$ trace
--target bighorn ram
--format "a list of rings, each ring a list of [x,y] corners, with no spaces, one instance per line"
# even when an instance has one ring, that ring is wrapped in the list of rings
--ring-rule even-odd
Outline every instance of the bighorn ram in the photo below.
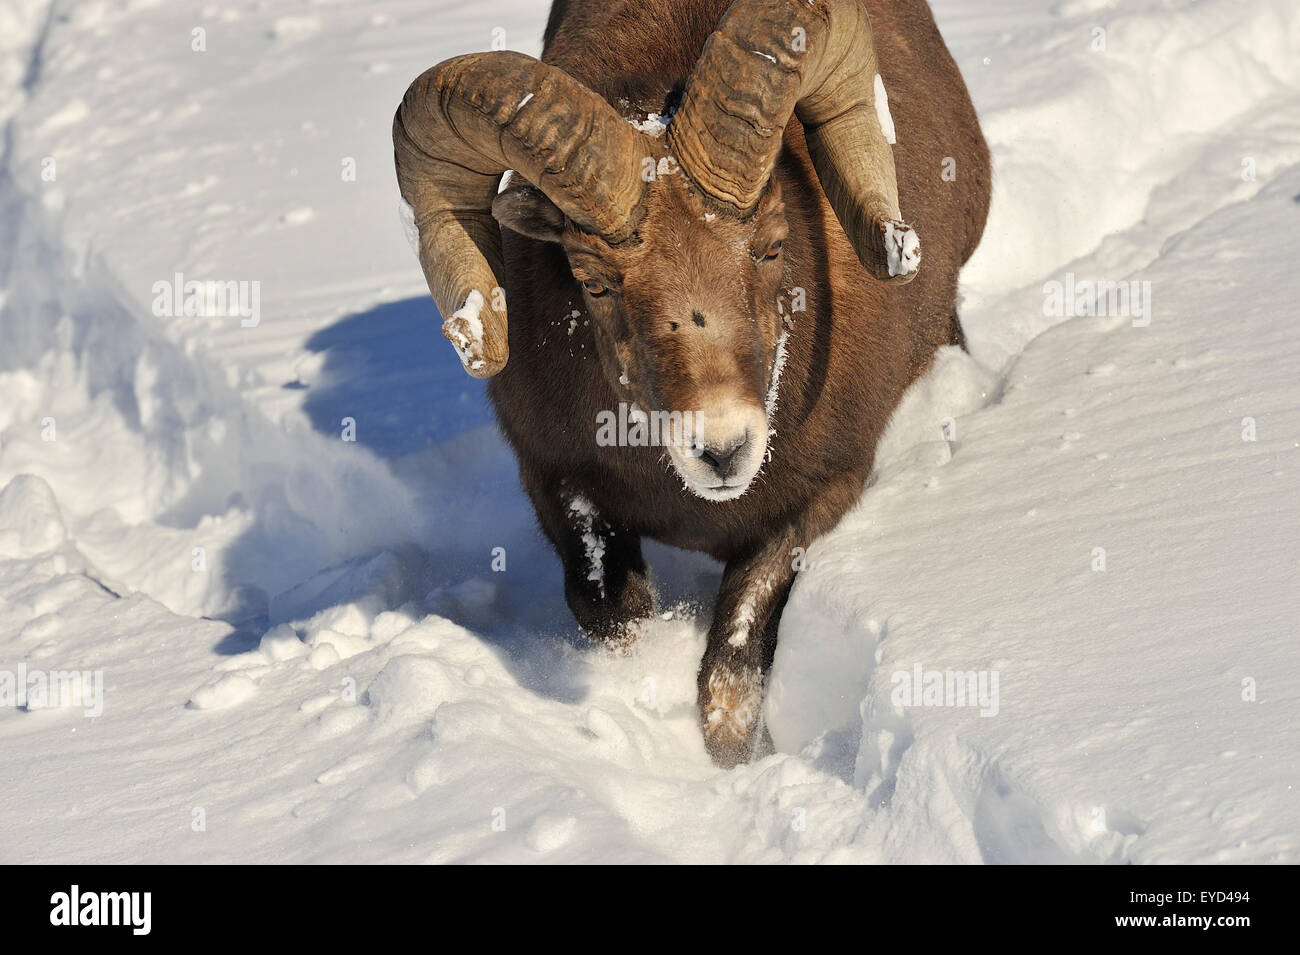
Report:
[[[640,545],[643,536],[711,554],[726,564],[698,680],[701,724],[709,753],[722,766],[745,760],[758,747],[762,685],[801,550],[836,524],[864,490],[879,438],[906,387],[928,368],[937,347],[964,342],[955,309],[958,270],[981,239],[990,191],[989,158],[968,93],[924,0],[735,0],[554,0],[541,61],[506,50],[454,57],[423,73],[409,88],[393,123],[397,177],[418,226],[420,262],[450,338],[471,376],[486,377],[501,427],[518,455],[523,486],[564,565],[567,601],[580,625],[596,639],[618,641],[652,611],[653,595]],[[598,422],[622,405],[639,421],[666,414],[674,437],[660,447],[598,440]]]

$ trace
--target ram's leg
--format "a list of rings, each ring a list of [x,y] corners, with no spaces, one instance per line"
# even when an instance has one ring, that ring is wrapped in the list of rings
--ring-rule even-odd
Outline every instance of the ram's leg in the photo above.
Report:
[[[588,498],[567,488],[562,481],[530,481],[525,474],[525,485],[544,531],[559,555],[564,569],[566,601],[580,626],[595,640],[619,646],[632,638],[631,624],[653,613],[653,593],[641,549],[640,538],[601,514]]]
[[[698,702],[706,747],[716,764],[731,767],[752,757],[760,717],[764,679],[774,654],[780,613],[794,578],[793,543],[783,534],[779,542],[772,542],[752,554],[730,561],[726,567],[698,676]]]
[[[854,477],[828,489],[819,506],[811,509],[751,552],[735,557],[727,563],[698,676],[698,703],[706,747],[716,764],[729,768],[756,755],[764,682],[775,653],[780,617],[797,571],[805,566],[804,552],[815,539],[831,529],[861,493],[862,481]]]

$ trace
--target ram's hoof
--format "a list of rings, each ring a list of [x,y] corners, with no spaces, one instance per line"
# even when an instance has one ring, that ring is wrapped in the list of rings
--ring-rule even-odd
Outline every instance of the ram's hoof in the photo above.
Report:
[[[628,621],[630,622],[612,623],[596,628],[590,629],[583,627],[583,633],[592,644],[605,650],[616,656],[623,656],[631,652],[639,642],[642,636],[642,631],[639,625],[642,621]]]
[[[589,578],[579,578],[577,574],[566,576],[566,601],[584,633],[591,642],[619,654],[628,652],[642,637],[644,622],[653,615],[655,602],[654,592],[646,575],[638,572],[629,572],[625,581],[615,594],[607,594],[596,588]]]
[[[701,688],[700,705],[701,723],[707,751],[716,765],[728,769],[749,760],[760,714],[762,695],[762,678],[758,667],[743,667],[735,669],[720,664],[711,668]]]

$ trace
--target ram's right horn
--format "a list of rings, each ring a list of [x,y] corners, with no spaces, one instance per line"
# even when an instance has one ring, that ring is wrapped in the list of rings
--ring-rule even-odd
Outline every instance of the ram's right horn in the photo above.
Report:
[[[644,184],[639,175],[637,158],[650,150],[639,143],[640,135],[601,98],[562,71],[519,53],[503,51],[458,56],[428,70],[410,85],[396,114],[393,131],[397,176],[402,196],[411,205],[419,235],[419,258],[431,293],[444,318],[443,333],[454,344],[468,373],[482,379],[497,374],[507,364],[509,347],[505,296],[496,277],[502,273],[501,231],[490,210],[503,172],[511,168],[542,190],[574,223],[615,243],[630,238],[641,210]]]

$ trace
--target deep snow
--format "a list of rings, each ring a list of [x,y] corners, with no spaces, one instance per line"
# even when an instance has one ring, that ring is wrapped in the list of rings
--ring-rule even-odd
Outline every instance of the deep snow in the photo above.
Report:
[[[558,564],[540,539],[483,396],[448,344],[402,232],[388,136],[391,113],[411,77],[441,58],[494,44],[537,53],[544,3],[238,2],[199,9],[135,0],[19,1],[0,6],[0,693],[5,674],[80,671],[64,707],[0,706],[0,861],[1296,861],[1300,850],[1300,656],[1295,647],[1300,538],[1300,306],[1300,8],[1288,0],[938,0],[936,14],[974,95],[996,162],[995,204],[984,243],[962,278],[971,357],[949,349],[899,411],[862,505],[810,552],[786,611],[765,714],[780,752],[727,773],[709,765],[695,724],[694,678],[718,568],[699,556],[651,549],[664,610],[632,652],[616,656],[585,645],[562,602]],[[245,313],[186,315],[167,305],[175,278],[245,283]],[[905,705],[898,694],[918,674],[970,673],[986,692],[982,706]],[[1088,316],[1084,281],[1137,282],[1126,315]],[[102,673],[102,714],[89,706]]]

